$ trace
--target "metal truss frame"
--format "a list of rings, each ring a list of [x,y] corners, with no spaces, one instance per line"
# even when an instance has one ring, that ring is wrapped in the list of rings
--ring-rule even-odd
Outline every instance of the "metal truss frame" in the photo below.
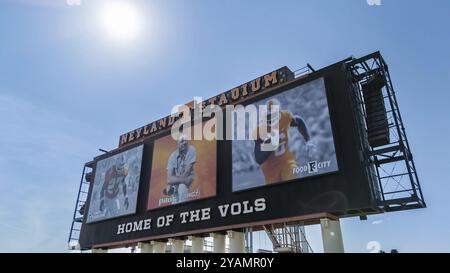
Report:
[[[346,61],[347,66],[351,73],[353,84],[355,88],[354,94],[358,107],[356,111],[361,124],[364,145],[369,148],[365,158],[370,161],[368,163],[369,172],[375,180],[374,193],[378,200],[378,204],[383,211],[397,211],[420,208],[426,207],[415,165],[396,97],[388,66],[379,52],[378,51],[358,59],[352,58]],[[380,147],[370,147],[367,137],[366,113],[361,86],[376,74],[381,75],[386,78],[386,84],[383,88],[383,97],[388,121],[390,140],[388,144]]]

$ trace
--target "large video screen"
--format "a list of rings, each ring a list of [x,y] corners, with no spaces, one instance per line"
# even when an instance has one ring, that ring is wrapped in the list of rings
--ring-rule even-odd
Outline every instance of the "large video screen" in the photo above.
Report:
[[[210,197],[216,195],[216,158],[217,142],[205,140],[187,140],[186,135],[182,134],[175,139],[170,135],[158,139],[154,141],[153,155],[148,203],[148,209],[153,209],[194,200]]]
[[[270,131],[270,124],[257,124],[256,129],[252,134],[257,136],[252,139],[244,140],[233,140],[232,145],[232,177],[233,191],[237,191],[281,182],[338,171],[335,148],[329,112],[324,79],[320,78],[255,103],[255,107],[262,106],[279,105],[278,114],[264,120],[271,122],[273,127],[277,127],[276,135],[278,142],[273,150],[262,149],[263,144],[272,141],[273,134],[262,135],[254,132],[263,126]],[[250,121],[246,121],[246,130],[251,131]]]
[[[143,150],[143,145],[141,145],[97,162],[96,166],[95,175],[90,202],[87,223],[105,220],[135,213],[139,188]]]

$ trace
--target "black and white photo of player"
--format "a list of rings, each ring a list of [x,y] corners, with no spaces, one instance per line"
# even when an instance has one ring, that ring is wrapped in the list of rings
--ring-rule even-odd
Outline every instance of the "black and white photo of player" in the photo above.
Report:
[[[143,145],[137,147],[97,162],[93,190],[90,202],[88,217],[88,223],[112,218],[134,213],[136,209],[137,196],[141,169]]]
[[[267,118],[259,118],[258,126],[250,125],[250,120],[246,121],[245,127],[252,135],[255,140],[232,140],[232,155],[233,191],[241,190],[286,181],[337,171],[337,162],[329,112],[324,79],[320,78],[254,103],[254,105],[267,107]],[[271,143],[274,136],[277,138],[276,147],[266,151],[262,149],[262,144]],[[272,116],[270,110],[271,106],[276,106],[280,110]],[[260,132],[271,133],[266,136],[260,134]],[[276,127],[273,133],[271,127]]]
[[[177,138],[177,148],[170,156],[167,163],[167,185],[163,192],[166,195],[172,197],[172,204],[182,203],[188,200],[188,196],[189,188],[194,179],[194,167],[196,160],[196,148],[188,143],[186,135],[182,134]]]

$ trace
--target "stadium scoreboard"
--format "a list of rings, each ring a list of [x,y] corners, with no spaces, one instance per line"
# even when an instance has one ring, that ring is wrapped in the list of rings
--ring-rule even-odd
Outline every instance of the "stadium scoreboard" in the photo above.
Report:
[[[378,196],[370,165],[362,157],[362,153],[371,149],[361,139],[361,128],[353,111],[358,107],[353,94],[355,90],[348,67],[344,61],[297,78],[286,66],[202,102],[202,106],[216,105],[225,110],[226,105],[242,105],[246,106],[277,105],[281,111],[271,121],[279,127],[279,144],[274,151],[265,152],[260,147],[264,140],[259,136],[254,140],[192,140],[186,137],[172,138],[171,128],[178,117],[168,116],[121,135],[118,148],[94,159],[94,167],[79,241],[82,248],[123,246],[138,242],[171,238],[300,220],[315,214],[328,213],[340,217],[378,212]],[[252,125],[247,121],[244,126],[248,130]],[[202,122],[197,122],[195,126],[205,126]]]

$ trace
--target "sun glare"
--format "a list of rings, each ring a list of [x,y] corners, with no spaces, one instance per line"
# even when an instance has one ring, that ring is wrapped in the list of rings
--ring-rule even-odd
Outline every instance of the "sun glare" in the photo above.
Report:
[[[100,14],[101,25],[104,30],[112,39],[120,41],[128,41],[136,39],[139,35],[141,30],[142,20],[138,11],[136,7],[131,4],[131,3],[123,1],[110,1],[112,2],[107,2],[101,7]]]

